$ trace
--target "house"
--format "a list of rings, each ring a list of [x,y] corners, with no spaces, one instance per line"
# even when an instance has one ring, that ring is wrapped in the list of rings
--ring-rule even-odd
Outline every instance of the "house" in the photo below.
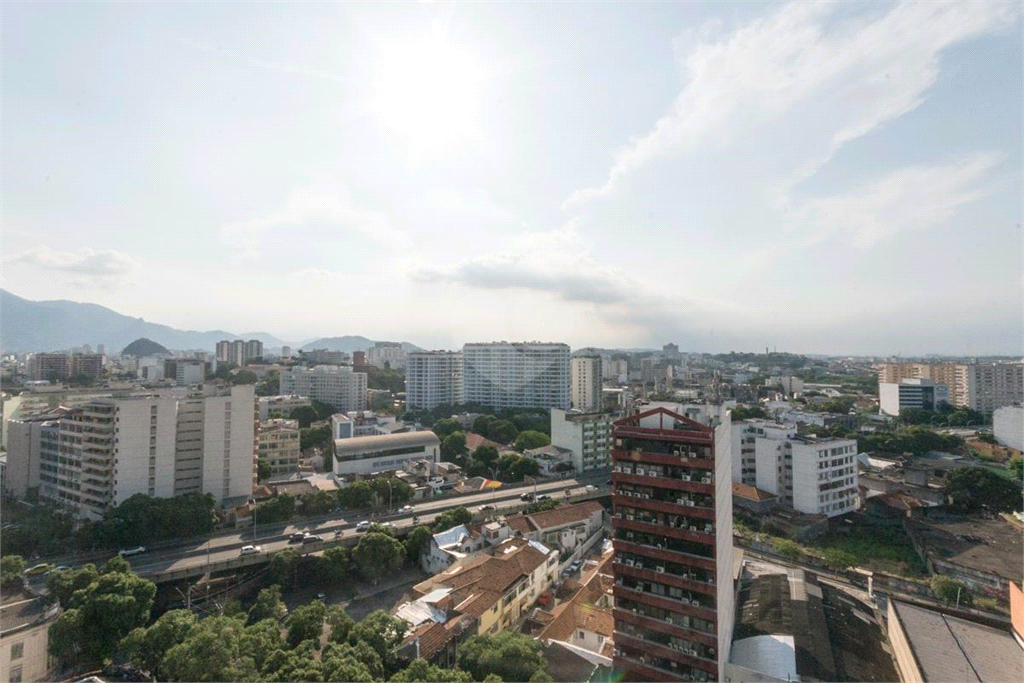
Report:
[[[733,481],[732,486],[733,502],[737,507],[755,514],[764,514],[779,504],[778,496],[749,485]]]
[[[570,553],[575,551],[603,529],[604,521],[604,508],[598,501],[587,501],[572,505],[564,505],[548,510],[531,514],[519,514],[507,517],[505,521],[515,531],[521,533],[524,538],[541,542],[547,546],[557,548],[561,551]]]
[[[57,605],[47,605],[43,598],[16,601],[0,608],[0,675],[0,680],[13,682],[18,681],[30,682],[52,680],[53,659],[48,652],[50,626],[55,623],[60,611]]]
[[[472,554],[494,546],[509,538],[513,532],[509,525],[502,522],[492,522],[485,524],[459,525],[443,532],[433,535],[430,541],[429,549],[420,554],[420,563],[424,571],[433,574],[446,570],[454,564]]]
[[[538,462],[539,475],[548,477],[557,476],[564,472],[571,472],[575,470],[573,463],[573,454],[572,450],[549,444],[541,447],[524,451],[523,456]]]
[[[491,554],[471,557],[413,587],[413,594],[423,597],[438,589],[449,588],[450,592],[437,605],[439,609],[445,609],[449,619],[463,614],[477,620],[475,634],[496,633],[517,624],[541,595],[548,591],[557,576],[558,564],[558,552],[539,543],[521,538],[510,538],[491,549]]]

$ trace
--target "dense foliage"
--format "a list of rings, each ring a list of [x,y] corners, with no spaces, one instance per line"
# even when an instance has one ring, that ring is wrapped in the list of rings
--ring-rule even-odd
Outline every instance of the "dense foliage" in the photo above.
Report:
[[[897,429],[893,431],[858,435],[858,441],[860,450],[865,452],[884,451],[898,454],[908,452],[919,456],[924,455],[931,451],[955,451],[963,447],[964,443],[963,439],[955,435],[940,434],[925,427],[916,426]]]
[[[951,502],[951,507],[963,512],[985,511],[996,512],[1008,512],[1022,509],[1022,500],[1020,484],[1012,481],[985,467],[971,467],[952,470],[945,477],[945,492]]]
[[[469,523],[472,519],[472,513],[464,506],[448,509],[440,514],[435,518],[433,532],[440,533],[459,525]]]
[[[731,419],[734,421],[756,418],[766,418],[767,414],[761,406],[747,406],[739,405],[731,410]]]
[[[524,451],[549,445],[551,441],[550,437],[546,434],[533,430],[526,430],[519,433],[514,442],[514,446],[517,450]]]
[[[543,655],[543,645],[537,640],[518,631],[506,630],[494,635],[485,634],[471,637],[459,648],[459,667],[470,673],[477,680],[482,680],[489,675],[495,674],[505,681],[529,681],[539,672],[546,672],[546,661]]]

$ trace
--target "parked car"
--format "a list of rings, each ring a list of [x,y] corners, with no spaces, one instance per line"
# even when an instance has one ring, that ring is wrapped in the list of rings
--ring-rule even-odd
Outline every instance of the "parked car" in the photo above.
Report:
[[[356,532],[360,533],[364,532],[368,530],[370,526],[370,521],[362,521],[357,524],[355,528]]]
[[[262,552],[262,546],[247,545],[242,547],[240,551],[240,555],[243,556],[249,555],[258,554]]]
[[[118,555],[122,557],[129,557],[137,555],[145,552],[146,548],[142,546],[132,548],[128,549],[123,549],[118,552]]]
[[[322,542],[323,538],[318,535],[306,533],[303,538],[303,543]]]
[[[496,510],[495,506],[490,504],[486,504],[478,507],[477,511],[482,513]]]
[[[302,532],[297,532],[289,535],[289,543],[302,542],[306,534]]]
[[[534,500],[535,495],[531,492],[526,492],[520,495],[520,499],[523,501],[530,501]]]

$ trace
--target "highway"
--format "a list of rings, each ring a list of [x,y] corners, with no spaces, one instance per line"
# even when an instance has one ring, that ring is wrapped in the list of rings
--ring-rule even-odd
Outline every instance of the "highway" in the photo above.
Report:
[[[239,557],[241,547],[253,544],[259,545],[264,553],[273,553],[291,547],[303,552],[303,543],[290,543],[288,538],[291,533],[303,532],[320,535],[327,543],[336,540],[335,532],[342,532],[337,541],[359,536],[355,530],[356,523],[370,518],[366,512],[346,511],[326,519],[300,520],[287,525],[276,524],[266,528],[256,527],[253,541],[253,529],[216,535],[198,543],[193,539],[185,545],[154,550],[127,558],[135,572],[143,576],[151,576],[168,571],[193,568]],[[556,500],[565,498],[568,487],[570,496],[586,494],[586,485],[597,485],[599,489],[608,489],[604,484],[608,476],[605,471],[588,476],[540,483],[535,486],[519,486],[480,493],[411,503],[415,509],[410,512],[379,516],[375,521],[389,521],[401,529],[413,526],[412,518],[418,515],[420,524],[430,524],[440,514],[448,509],[465,506],[479,518],[478,508],[482,505],[493,505],[498,509],[485,515],[503,514],[503,510],[518,509],[525,504],[519,499],[522,493],[536,490],[537,495],[547,494]],[[318,543],[315,547],[319,552],[323,547]]]

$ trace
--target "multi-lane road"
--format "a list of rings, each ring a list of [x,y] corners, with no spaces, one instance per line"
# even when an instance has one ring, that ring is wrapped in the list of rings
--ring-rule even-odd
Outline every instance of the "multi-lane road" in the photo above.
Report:
[[[128,558],[134,571],[146,577],[170,571],[195,568],[237,558],[243,546],[257,544],[263,553],[273,553],[289,547],[302,551],[304,545],[288,541],[291,534],[301,532],[319,535],[326,541],[344,540],[359,535],[355,529],[357,523],[369,519],[366,513],[352,511],[314,520],[300,521],[287,525],[259,526],[242,531],[218,534],[201,541],[193,540],[171,548],[156,549]],[[490,515],[522,507],[521,494],[528,491],[558,500],[599,490],[606,490],[607,473],[595,473],[589,476],[546,482],[531,486],[499,489],[482,493],[424,501],[412,502],[413,510],[386,516],[374,521],[389,521],[400,529],[412,526],[414,515],[420,524],[430,524],[440,513],[452,508],[464,506],[476,514],[481,505],[494,505],[497,511],[481,513]]]

